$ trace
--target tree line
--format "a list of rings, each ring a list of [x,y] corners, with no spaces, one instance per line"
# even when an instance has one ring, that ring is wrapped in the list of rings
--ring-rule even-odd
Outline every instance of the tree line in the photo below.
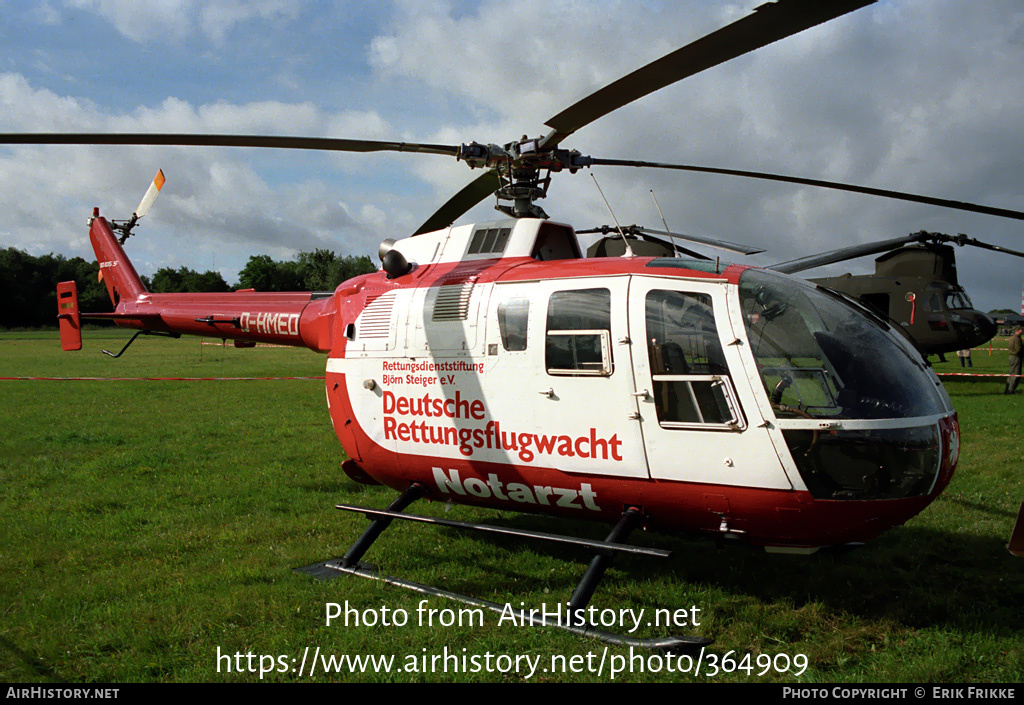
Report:
[[[64,281],[76,280],[81,312],[109,312],[113,308],[104,285],[98,278],[98,263],[81,258],[50,254],[34,256],[15,248],[0,249],[0,328],[28,328],[56,326],[56,283]],[[230,287],[220,273],[214,271],[198,272],[187,267],[158,269],[151,278],[140,277],[147,289],[155,293],[188,292],[226,292],[242,289],[254,289],[258,291],[332,291],[342,282],[355,276],[377,270],[369,256],[339,256],[330,250],[317,249],[312,252],[300,252],[294,261],[277,261],[266,255],[252,255],[239,275],[238,283]]]

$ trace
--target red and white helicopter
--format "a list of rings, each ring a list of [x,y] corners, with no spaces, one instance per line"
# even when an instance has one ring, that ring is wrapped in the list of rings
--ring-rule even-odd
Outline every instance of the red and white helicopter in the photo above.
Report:
[[[306,347],[326,355],[326,394],[333,427],[349,459],[341,467],[355,481],[387,485],[402,494],[385,510],[340,506],[369,515],[373,523],[343,558],[318,565],[320,574],[351,573],[500,609],[498,605],[377,574],[359,560],[395,517],[586,545],[597,554],[570,601],[565,628],[596,634],[580,615],[615,552],[661,553],[619,542],[635,526],[741,540],[779,552],[812,552],[821,547],[856,545],[914,517],[947,486],[958,462],[958,418],[939,380],[913,345],[893,326],[847,298],[789,275],[705,259],[633,256],[611,257],[584,259],[573,227],[547,219],[535,202],[546,194],[553,173],[607,165],[710,171],[856,191],[1021,219],[1023,213],[863,187],[761,173],[591,157],[559,147],[570,134],[615,109],[687,76],[869,4],[871,0],[780,0],[625,77],[549,119],[547,136],[508,143],[449,145],[265,136],[28,134],[0,136],[1,142],[204,145],[371,151],[406,151],[452,156],[484,171],[410,237],[381,245],[382,270],[345,282],[332,293],[159,294],[147,291],[121,246],[156,194],[152,189],[131,221],[117,224],[93,212],[89,233],[115,312],[79,315],[73,281],[57,288],[64,349],[80,348],[80,318],[101,317],[141,332],[233,338],[240,346],[263,342]],[[611,523],[615,525],[605,542],[405,515],[402,511],[419,497]],[[493,192],[507,218],[486,224],[449,225]],[[661,646],[707,643],[685,638],[642,643]],[[632,642],[628,637],[598,634],[613,641]]]

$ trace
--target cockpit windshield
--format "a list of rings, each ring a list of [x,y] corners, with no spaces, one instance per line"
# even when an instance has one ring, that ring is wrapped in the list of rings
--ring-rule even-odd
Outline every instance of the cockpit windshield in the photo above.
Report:
[[[779,418],[877,419],[882,418],[912,418],[944,413],[948,409],[945,394],[935,376],[927,373],[922,357],[882,321],[819,287],[769,272],[750,269],[741,274],[739,292],[748,337],[764,386]]]

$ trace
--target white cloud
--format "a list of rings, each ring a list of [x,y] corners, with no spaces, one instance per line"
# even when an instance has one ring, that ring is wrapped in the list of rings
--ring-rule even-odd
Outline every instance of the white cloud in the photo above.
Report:
[[[65,5],[78,10],[92,12],[109,21],[120,34],[135,42],[172,38],[178,40],[187,36],[193,27],[196,8],[196,0],[151,0],[144,3],[134,2],[130,0],[65,0]]]
[[[384,219],[380,210],[367,209],[368,223],[338,202],[336,187],[318,179],[279,182],[273,169],[269,178],[252,167],[253,150],[197,149],[162,147],[19,146],[0,156],[0,192],[11,195],[8,211],[12,221],[3,236],[7,242],[35,253],[58,251],[89,256],[79,229],[92,205],[100,205],[105,216],[121,219],[130,215],[157,167],[164,167],[169,182],[131,243],[141,260],[154,266],[190,266],[208,268],[203,251],[218,251],[220,269],[237,271],[256,250],[287,258],[302,250],[324,247],[351,254],[375,251]],[[169,132],[322,134],[333,130],[377,136],[388,129],[377,113],[349,111],[331,115],[308,103],[288,104],[274,101],[233,106],[223,101],[199,106],[171,97],[154,107],[140,106],[125,114],[103,109],[93,103],[34,88],[23,76],[0,74],[0,105],[4,106],[0,129],[14,131]],[[188,261],[182,261],[181,241],[195,242],[197,250]],[[271,150],[271,163],[292,160],[292,155]]]
[[[60,13],[48,2],[40,2],[31,9],[30,13],[34,20],[45,25],[57,25],[60,21]]]
[[[210,2],[202,2],[199,8],[198,27],[214,41],[221,42],[234,26],[253,19],[277,21],[290,21],[299,14],[299,0],[262,0],[256,3],[243,0],[217,0]]]
[[[219,44],[237,25],[253,20],[284,22],[294,19],[299,13],[299,0],[265,0],[255,3],[238,0],[148,0],[143,3],[132,0],[64,0],[66,6],[94,13],[111,23],[120,34],[136,43],[159,41],[180,42],[198,33]]]
[[[197,33],[221,45],[214,57],[243,56],[252,69],[216,61],[210,76],[237,69],[230,78],[243,86],[262,77],[288,90],[257,101],[215,96],[204,73],[178,85],[172,73],[143,64],[158,85],[159,100],[136,104],[116,83],[84,96],[67,87],[75,82],[32,84],[19,73],[0,74],[0,130],[252,132],[457,143],[473,140],[499,142],[546,132],[542,122],[589,92],[742,15],[758,3],[598,3],[485,0],[477,5],[422,3],[389,6],[383,25],[360,27],[363,44],[314,43],[322,32],[298,39],[288,21],[312,10],[285,3],[188,2],[155,4],[142,18],[135,3],[83,1],[77,5],[106,18],[128,37],[150,36],[161,46]],[[564,144],[594,155],[782,172],[1024,209],[1024,179],[1018,162],[1024,143],[1019,124],[1024,107],[1024,13],[1013,0],[980,4],[937,0],[883,2],[680,82],[590,124]],[[21,148],[1,152],[0,185],[17,205],[3,236],[18,246],[51,247],[81,240],[67,225],[80,223],[84,202],[130,213],[157,166],[164,166],[170,180],[146,227],[167,258],[191,256],[183,242],[216,242],[240,260],[255,247],[305,248],[349,232],[369,255],[382,237],[406,234],[475,175],[456,162],[419,155],[317,155],[225,150]],[[1019,249],[1019,223],[794,186],[652,170],[594,169],[621,221],[660,224],[648,191],[653,188],[672,228],[768,247],[756,261],[765,264],[824,249],[926,229],[968,234]],[[557,176],[543,207],[555,218],[585,227],[609,220],[588,173]],[[994,306],[1020,289],[1018,263],[964,251],[959,271],[978,303]],[[364,62],[370,77],[337,74],[352,56]],[[497,218],[488,201],[464,218]],[[311,57],[328,57],[315,74]]]

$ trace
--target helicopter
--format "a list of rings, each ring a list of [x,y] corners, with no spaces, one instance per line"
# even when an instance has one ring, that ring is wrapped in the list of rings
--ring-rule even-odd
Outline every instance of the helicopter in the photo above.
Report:
[[[728,172],[705,167],[592,157],[560,146],[567,137],[611,111],[699,71],[870,4],[867,0],[828,3],[780,0],[599,90],[547,120],[548,134],[497,144],[473,142],[456,145],[256,135],[26,134],[0,136],[5,143],[206,145],[417,153],[452,157],[482,171],[410,236],[381,244],[382,270],[344,282],[334,292],[162,294],[147,291],[123,247],[146,210],[146,199],[130,221],[111,221],[94,209],[88,231],[114,311],[106,314],[80,313],[73,281],[57,287],[62,347],[79,349],[81,320],[106,319],[144,334],[226,337],[243,346],[262,342],[304,347],[327,355],[325,382],[330,421],[348,457],[341,469],[356,482],[385,485],[401,493],[385,510],[339,505],[372,520],[344,556],[313,568],[320,574],[349,574],[481,604],[474,598],[381,575],[361,560],[394,519],[417,521],[583,546],[596,553],[557,626],[629,644],[630,637],[600,633],[581,617],[614,553],[666,554],[621,542],[637,527],[700,534],[789,554],[858,545],[918,514],[949,484],[959,457],[959,425],[949,397],[918,351],[883,318],[856,302],[788,274],[716,261],[644,256],[586,259],[572,226],[549,218],[536,202],[547,195],[553,175],[599,165]],[[614,525],[605,541],[426,518],[404,512],[422,498],[602,522]],[[1024,212],[754,171],[730,174],[794,182],[1023,219]],[[492,222],[451,225],[492,193],[504,218]],[[860,353],[867,348],[876,352],[869,364]]]
[[[970,298],[958,281],[954,246],[969,245],[1022,257],[1024,253],[971,238],[964,234],[952,236],[941,233],[921,231],[907,236],[843,248],[768,266],[770,270],[793,274],[823,266],[882,252],[875,262],[875,275],[844,275],[822,278],[810,278],[812,282],[854,298],[902,327],[925,355],[938,355],[983,345],[996,335],[997,324],[986,314],[973,308]],[[745,255],[764,252],[759,248],[631,225],[622,228],[625,237],[633,239],[631,248],[655,256],[678,256],[682,254],[700,259],[711,259],[705,255],[680,246],[675,240],[683,239]],[[587,257],[620,256],[625,252],[625,241],[611,226],[603,225],[580,233],[600,233],[604,236],[588,248]]]
[[[771,266],[774,271],[793,273],[874,253],[883,252],[875,261],[875,275],[846,275],[811,279],[815,283],[841,292],[855,298],[895,321],[910,334],[925,355],[938,355],[979,346],[991,340],[997,333],[997,326],[990,317],[974,308],[967,293],[958,281],[954,247],[969,245],[1022,257],[1024,253],[971,238],[962,233],[955,236],[938,233],[921,231],[901,238],[842,249]]]

